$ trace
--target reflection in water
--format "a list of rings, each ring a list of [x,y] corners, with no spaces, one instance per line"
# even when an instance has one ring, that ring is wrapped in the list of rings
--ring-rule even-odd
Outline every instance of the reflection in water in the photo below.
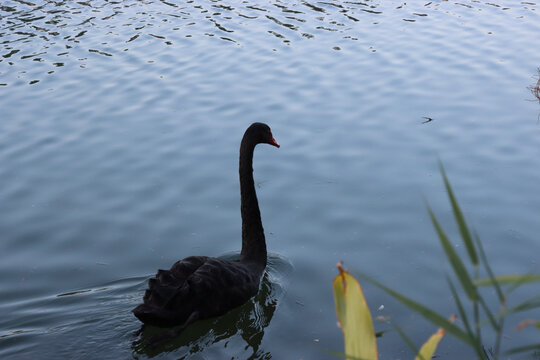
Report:
[[[540,68],[538,68],[538,71],[537,80],[536,84],[529,87],[529,89],[534,96],[539,102],[540,104]]]
[[[140,47],[176,45],[180,42],[210,37],[241,46],[252,43],[259,35],[268,36],[287,46],[295,42],[326,36],[328,32],[344,35],[333,37],[331,41],[358,41],[369,27],[380,25],[381,21],[403,21],[411,24],[421,21],[428,21],[428,11],[432,14],[436,12],[452,17],[461,17],[452,9],[458,6],[465,6],[472,9],[501,11],[510,9],[493,3],[475,1],[466,4],[449,2],[425,2],[414,4],[399,2],[349,1],[299,1],[283,2],[279,0],[260,2],[251,0],[232,4],[221,0],[207,1],[186,1],[179,4],[162,0],[130,0],[122,1],[98,0],[80,1],[6,0],[0,6],[0,36],[3,40],[0,50],[0,62],[8,66],[0,69],[0,76],[9,71],[17,73],[8,81],[13,82],[19,79],[26,79],[28,84],[35,83],[42,79],[29,78],[29,70],[38,67],[36,63],[43,63],[41,76],[53,74],[68,63],[78,63],[83,70],[94,55],[111,60],[131,51],[138,51]],[[532,11],[525,2],[514,6]],[[328,48],[341,49],[340,43],[333,43]],[[277,46],[274,42],[267,41],[271,50]],[[10,85],[3,79],[0,86]]]
[[[528,88],[536,99],[537,99],[540,104],[540,68],[537,69],[538,73],[536,77],[537,81],[536,84],[529,86]],[[537,123],[540,123],[540,114],[539,114],[537,119]]]
[[[9,359],[88,358],[88,354],[97,351],[96,344],[104,344],[111,339],[115,339],[115,345],[127,344],[127,335],[132,327],[132,320],[128,310],[135,301],[134,293],[138,291],[143,278],[137,277],[121,279],[93,287],[51,295],[29,297],[21,301],[6,302],[1,305],[2,314],[10,313],[11,317],[4,316],[0,336],[0,358]],[[117,358],[124,358],[127,356],[117,356]]]
[[[241,337],[245,343],[245,349],[251,351],[250,359],[271,359],[271,354],[259,348],[264,335],[264,330],[269,324],[273,316],[283,290],[279,285],[270,283],[269,275],[265,272],[259,293],[247,303],[220,317],[196,322],[181,332],[174,329],[162,329],[143,325],[138,333],[138,337],[133,344],[133,349],[138,353],[154,356],[162,352],[167,352],[185,347],[185,353],[182,358],[185,358],[203,351],[212,345],[223,341],[227,342],[229,338],[237,335]]]
[[[7,319],[0,330],[0,358],[18,358],[22,353],[28,359],[62,358],[88,358],[90,354],[106,352],[110,358],[124,359],[137,354],[152,356],[165,352],[174,352],[174,357],[189,357],[196,354],[208,355],[208,350],[214,353],[218,352],[241,353],[243,358],[270,359],[270,353],[260,348],[265,332],[286,290],[293,266],[288,260],[278,255],[270,254],[267,268],[259,292],[251,301],[218,318],[204,320],[192,324],[180,334],[175,334],[174,330],[151,327],[140,328],[140,322],[131,314],[131,309],[139,302],[147,284],[147,278],[128,278],[98,285],[92,288],[86,288],[2,305],[3,313],[19,314]],[[226,258],[239,257],[237,252]],[[27,347],[21,354],[20,345]]]

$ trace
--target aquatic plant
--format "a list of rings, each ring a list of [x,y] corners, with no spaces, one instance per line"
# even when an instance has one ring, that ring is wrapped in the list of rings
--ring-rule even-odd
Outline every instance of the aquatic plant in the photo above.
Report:
[[[538,101],[540,102],[540,68],[538,68],[538,72],[537,81],[535,85],[532,85],[528,87],[528,88]]]
[[[471,231],[460,208],[442,165],[439,164],[441,172],[461,239],[466,249],[468,261],[464,261],[455,250],[453,246],[430,207],[427,205],[428,212],[441,244],[453,271],[455,279],[447,278],[448,285],[455,302],[462,326],[454,324],[454,316],[449,319],[426,306],[386,286],[366,275],[355,272],[356,276],[369,282],[383,290],[412,310],[418,313],[427,320],[441,328],[418,351],[411,339],[396,325],[395,329],[417,355],[416,360],[422,359],[427,360],[431,358],[439,341],[445,332],[455,337],[473,349],[479,360],[500,359],[502,338],[506,317],[535,309],[540,309],[540,296],[535,296],[511,307],[508,296],[519,287],[526,284],[540,282],[540,274],[507,275],[495,276],[488,261],[481,242],[476,232]],[[339,273],[334,280],[334,294],[339,322],[345,336],[345,354],[337,354],[349,359],[377,360],[375,336],[368,308],[358,281],[338,264]],[[508,349],[505,355],[540,351],[540,342],[532,344]],[[495,335],[495,341],[492,347],[487,348],[484,344],[483,330],[487,326]],[[496,294],[496,312],[490,307],[482,290],[485,286],[493,290],[489,294]],[[540,331],[540,321],[531,319],[523,319],[518,326],[518,330],[534,326]],[[460,285],[470,307],[466,308],[463,294],[460,295],[456,282]],[[483,270],[487,276],[483,278],[479,277]]]
[[[375,333],[368,305],[363,294],[360,283],[348,272],[343,269],[341,261],[337,265],[339,273],[335,278],[333,282],[336,310],[340,327],[344,333],[345,343],[345,354],[335,353],[332,354],[348,359],[363,360],[378,360],[378,355],[376,341],[377,333]],[[399,327],[395,328],[413,349],[417,355],[415,360],[427,360],[431,359],[440,341],[445,333],[445,329],[439,328],[424,344],[418,351],[413,343]],[[453,318],[449,321],[453,322]]]

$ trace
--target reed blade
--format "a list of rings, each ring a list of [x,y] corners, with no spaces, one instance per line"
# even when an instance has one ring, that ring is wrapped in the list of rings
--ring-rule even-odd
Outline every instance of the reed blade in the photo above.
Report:
[[[369,277],[360,273],[354,273],[360,278],[364,279],[383,290],[398,300],[406,306],[423,316],[427,320],[439,327],[441,327],[450,334],[462,341],[470,345],[474,346],[474,341],[469,337],[467,333],[452,323],[447,319],[434,311],[423,305],[389,288]]]
[[[474,266],[478,266],[478,256],[469,230],[462,212],[456,199],[447,177],[443,165],[439,160],[439,166],[452,207],[455,218],[464,244],[467,250],[467,252],[471,261]]]
[[[428,211],[434,226],[436,230],[446,255],[458,279],[468,296],[473,301],[478,301],[478,295],[477,290],[470,277],[463,263],[457,254],[447,236],[437,220],[428,204]]]

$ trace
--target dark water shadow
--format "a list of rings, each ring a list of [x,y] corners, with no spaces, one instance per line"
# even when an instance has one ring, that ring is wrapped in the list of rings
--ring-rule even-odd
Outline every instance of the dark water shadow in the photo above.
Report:
[[[198,321],[180,332],[178,328],[165,329],[143,325],[137,333],[132,345],[134,353],[150,357],[154,357],[160,354],[174,351],[176,358],[185,359],[204,352],[214,344],[223,343],[224,348],[228,346],[228,342],[233,339],[242,339],[243,350],[251,354],[246,359],[271,359],[271,353],[261,348],[261,343],[264,336],[266,327],[270,324],[272,318],[278,306],[279,301],[285,292],[286,279],[292,270],[292,265],[285,259],[274,255],[269,258],[269,265],[263,277],[260,290],[257,295],[245,304],[220,317]]]

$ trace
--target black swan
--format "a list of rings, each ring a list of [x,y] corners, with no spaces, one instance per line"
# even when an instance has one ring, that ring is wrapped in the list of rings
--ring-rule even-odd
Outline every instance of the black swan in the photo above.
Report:
[[[258,292],[260,280],[267,263],[267,253],[264,233],[254,184],[252,162],[255,145],[264,143],[279,147],[267,125],[262,123],[254,123],[245,131],[240,148],[239,169],[241,197],[242,243],[240,259],[233,261],[203,256],[191,256],[177,262],[168,270],[158,270],[157,275],[149,280],[149,287],[146,291],[143,299],[144,303],[133,309],[134,315],[144,323],[161,327],[167,327],[181,325],[183,328],[194,321],[221,315],[246,302]]]

